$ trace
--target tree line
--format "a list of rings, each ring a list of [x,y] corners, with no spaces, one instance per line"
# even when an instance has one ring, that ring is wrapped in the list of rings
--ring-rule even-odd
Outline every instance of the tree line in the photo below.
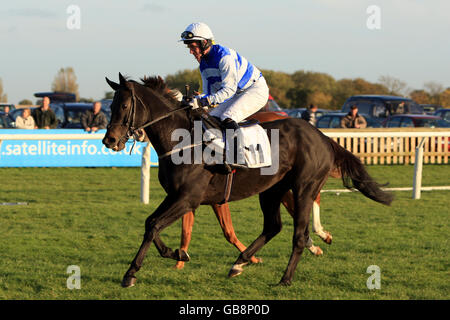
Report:
[[[361,78],[336,80],[329,74],[318,72],[300,70],[290,73],[263,69],[262,72],[270,89],[270,93],[280,106],[284,108],[294,108],[305,107],[313,104],[325,109],[340,109],[349,96],[361,94],[375,94],[392,95],[409,97],[421,104],[434,104],[450,108],[450,88],[445,88],[437,82],[426,82],[423,89],[410,89],[405,82],[390,76],[381,76],[376,83],[370,82]],[[51,90],[74,93],[78,102],[93,102],[94,98],[84,98],[79,95],[77,79],[73,67],[66,67],[58,70],[51,85]],[[165,80],[170,88],[175,88],[184,93],[185,85],[189,85],[191,91],[201,91],[202,80],[198,69],[186,69],[166,76]],[[0,77],[0,102],[7,102],[7,96],[4,92],[2,82]],[[113,92],[105,92],[104,98],[109,99],[113,97]],[[31,101],[24,99],[18,104],[31,104]]]
[[[336,80],[330,75],[324,73],[300,70],[290,73],[263,69],[262,72],[269,86],[271,95],[282,108],[301,108],[313,104],[325,109],[340,109],[348,97],[361,94],[373,94],[403,96],[411,98],[418,103],[423,104],[435,104],[450,108],[450,87],[445,89],[440,84],[433,82],[426,82],[423,89],[417,90],[410,89],[405,82],[390,76],[381,76],[376,84],[361,78]],[[167,76],[165,80],[171,88],[176,88],[184,92],[185,83],[193,89],[201,91],[201,77],[198,69],[186,69]]]

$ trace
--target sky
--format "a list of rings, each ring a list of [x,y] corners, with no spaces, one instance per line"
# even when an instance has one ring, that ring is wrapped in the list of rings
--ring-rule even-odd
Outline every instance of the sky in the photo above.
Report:
[[[192,22],[205,22],[212,29],[217,43],[233,48],[259,68],[290,73],[301,70],[327,73],[337,79],[360,77],[375,83],[382,76],[391,76],[405,82],[411,89],[422,89],[425,82],[435,81],[445,88],[450,87],[450,18],[450,1],[446,0],[262,0],[183,1],[172,0],[68,0],[2,1],[0,8],[0,78],[9,103],[17,103],[24,98],[36,102],[35,92],[50,91],[52,82],[61,67],[73,67],[78,80],[80,97],[101,99],[110,88],[105,81],[105,77],[117,82],[119,72],[136,80],[144,76],[159,75],[163,77],[181,70],[198,68],[198,64],[179,40],[181,32]],[[79,10],[79,14],[70,10],[73,6]]]

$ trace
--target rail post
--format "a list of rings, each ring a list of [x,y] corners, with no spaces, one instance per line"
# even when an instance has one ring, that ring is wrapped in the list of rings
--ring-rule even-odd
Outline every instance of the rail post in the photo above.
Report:
[[[142,156],[141,171],[141,202],[145,204],[149,204],[150,175],[150,158],[151,146],[150,142],[148,142],[144,149]]]
[[[423,146],[425,142],[426,137],[423,137],[421,141],[415,150],[415,163],[414,172],[413,187],[413,191],[412,198],[415,199],[420,199],[421,195],[422,176],[423,162],[423,155],[424,151]]]

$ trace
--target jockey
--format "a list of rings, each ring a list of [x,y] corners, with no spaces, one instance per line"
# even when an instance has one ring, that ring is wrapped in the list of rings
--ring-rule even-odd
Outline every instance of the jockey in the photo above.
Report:
[[[202,107],[216,106],[209,115],[219,118],[225,128],[238,129],[238,123],[262,108],[268,102],[269,90],[267,84],[261,72],[245,58],[234,50],[214,43],[214,37],[212,32],[206,24],[200,22],[190,24],[181,35],[181,39],[199,63],[202,80],[203,95],[196,95],[190,103],[193,108]]]

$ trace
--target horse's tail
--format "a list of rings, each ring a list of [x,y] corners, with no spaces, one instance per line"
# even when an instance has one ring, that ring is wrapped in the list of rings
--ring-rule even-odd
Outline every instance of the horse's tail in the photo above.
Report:
[[[377,183],[368,173],[359,158],[358,158],[350,152],[346,150],[329,137],[335,156],[335,166],[340,172],[344,186],[349,189],[354,187],[367,197],[373,200],[389,206],[394,198],[392,194],[384,191],[379,187],[384,186]]]

